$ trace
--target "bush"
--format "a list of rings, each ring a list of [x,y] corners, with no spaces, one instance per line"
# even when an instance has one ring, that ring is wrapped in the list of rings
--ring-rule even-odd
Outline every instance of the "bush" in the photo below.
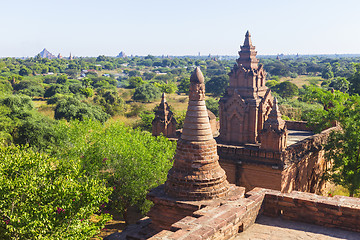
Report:
[[[129,128],[118,122],[113,122],[103,125],[98,122],[90,121],[72,121],[68,123],[61,121],[57,128],[60,136],[60,140],[56,147],[58,147],[58,157],[64,159],[76,157],[81,159],[82,165],[88,176],[98,177],[99,176],[107,181],[109,187],[115,189],[110,197],[110,203],[111,208],[122,214],[126,220],[126,212],[129,206],[135,206],[141,209],[144,213],[149,210],[149,202],[145,197],[149,190],[163,183],[166,179],[166,175],[172,164],[171,160],[175,152],[176,144],[163,137],[154,137],[148,132],[142,132],[141,130]]]
[[[133,98],[134,100],[146,102],[150,102],[161,97],[161,93],[159,89],[160,88],[158,88],[152,84],[150,84],[146,83],[136,88],[134,93]]]
[[[219,117],[219,101],[213,98],[209,98],[204,102],[206,102],[206,106],[208,110],[209,110],[213,113],[214,113],[215,116]]]
[[[298,87],[294,84],[288,81],[284,81],[279,84],[276,85],[271,88],[274,91],[280,95],[281,97],[286,98],[291,98],[297,95],[298,95],[299,91]]]
[[[87,239],[96,234],[109,218],[109,215],[99,214],[97,223],[90,221],[90,216],[99,211],[99,206],[107,201],[111,191],[100,181],[93,178],[86,177],[82,172],[79,163],[70,160],[62,161],[48,156],[44,154],[34,152],[28,149],[13,146],[9,147],[0,147],[0,186],[0,239]]]
[[[100,107],[91,105],[83,102],[75,98],[71,97],[66,97],[68,98],[61,99],[57,104],[55,110],[55,119],[61,119],[63,118],[69,121],[75,119],[81,120],[88,119],[96,120],[102,122],[102,123],[106,121],[110,116],[106,113],[101,110]]]

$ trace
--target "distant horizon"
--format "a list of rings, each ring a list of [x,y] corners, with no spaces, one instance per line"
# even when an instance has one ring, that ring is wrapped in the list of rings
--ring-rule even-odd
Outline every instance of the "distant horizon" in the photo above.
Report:
[[[125,53],[127,57],[144,57],[148,56],[161,57],[206,57],[210,56],[207,54],[202,55],[201,53],[196,55],[172,55],[166,54],[154,55],[150,54],[142,55],[127,54],[127,53],[123,51],[118,52],[116,55],[106,55],[102,54],[95,56],[82,56],[74,54],[71,51],[71,55],[76,58],[88,58],[86,57],[92,58],[100,56],[113,57],[117,57],[119,54],[121,52]],[[257,54],[257,57],[261,58],[262,57],[274,57],[281,56],[285,57],[296,56],[310,56],[308,57],[317,56],[349,56],[360,57],[360,53],[340,53],[310,54],[297,54],[299,53],[291,54],[285,54],[281,53],[279,54]],[[50,51],[46,48],[43,48],[42,50],[33,56],[1,56],[0,58],[31,58],[36,57],[39,53],[45,49],[47,50],[56,57],[59,54],[64,58],[68,58],[70,56],[70,52],[68,55],[64,55],[60,53],[57,53],[57,54]],[[234,55],[226,55],[214,54],[210,54],[211,57],[232,57],[236,58],[240,56],[238,54]]]

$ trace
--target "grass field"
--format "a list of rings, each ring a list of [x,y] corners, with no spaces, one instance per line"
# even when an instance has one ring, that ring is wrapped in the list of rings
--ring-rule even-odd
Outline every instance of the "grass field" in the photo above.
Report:
[[[285,81],[289,81],[293,83],[299,87],[300,88],[304,85],[316,84],[316,85],[320,86],[320,85],[323,81],[323,79],[321,77],[317,76],[310,76],[304,75],[300,75],[296,78],[285,77],[281,78],[280,79],[281,82]]]

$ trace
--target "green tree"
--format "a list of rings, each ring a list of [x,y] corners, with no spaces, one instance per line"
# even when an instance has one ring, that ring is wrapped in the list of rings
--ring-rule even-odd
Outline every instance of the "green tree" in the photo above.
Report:
[[[186,93],[186,95],[189,91],[190,83],[190,78],[188,77],[182,77],[180,80],[180,82],[178,86],[178,92],[181,93]]]
[[[350,83],[350,90],[349,92],[353,94],[360,94],[360,63],[354,65],[355,71],[348,79],[348,80]]]
[[[350,85],[349,81],[345,80],[347,79],[343,77],[338,77],[334,79],[333,79],[329,85],[329,87],[335,89],[333,90],[338,90],[342,92],[347,93],[349,89],[349,85]]]
[[[99,206],[107,201],[111,191],[100,179],[87,177],[83,172],[79,161],[74,161],[73,158],[64,160],[50,157],[48,155],[13,145],[9,147],[0,147],[0,187],[0,238],[5,240],[9,239],[88,239],[100,231],[110,217],[106,214],[99,214],[96,223],[89,219],[99,211]]]
[[[31,70],[27,68],[24,66],[20,69],[19,74],[19,75],[23,76],[27,76],[31,74]]]
[[[130,77],[128,81],[129,83],[129,87],[132,88],[136,88],[145,83],[142,79],[141,77],[137,77],[133,76],[134,77]]]
[[[102,106],[104,111],[112,116],[116,115],[117,114],[122,114],[126,111],[126,106],[125,101],[121,98],[117,92],[117,91],[112,90],[108,90],[102,89],[97,95],[94,99],[94,102]]]
[[[338,130],[331,133],[325,146],[325,159],[331,163],[331,167],[325,176],[335,183],[340,185],[349,190],[349,193],[351,197],[360,190],[360,97],[357,95],[348,98],[344,105],[333,107],[332,113],[336,111],[337,115],[337,120],[342,130]]]
[[[51,97],[55,95],[56,94],[68,94],[70,93],[69,86],[67,85],[57,84],[53,84],[45,91],[44,96],[45,97]]]
[[[66,84],[68,79],[66,75],[61,75],[57,77],[56,83],[59,84]]]
[[[67,97],[60,100],[58,102],[55,109],[55,116],[54,114],[55,119],[61,119],[63,118],[69,121],[75,119],[81,120],[90,119],[99,121],[103,123],[109,118],[109,115],[103,111],[98,106],[94,106],[81,101],[75,98],[71,97]]]
[[[148,132],[144,132],[138,129],[129,128],[120,123],[114,123],[103,126],[98,123],[88,121],[80,122],[70,122],[69,128],[65,125],[61,131],[65,145],[60,143],[64,150],[60,153],[63,157],[81,154],[84,170],[91,176],[100,176],[107,181],[108,186],[114,189],[109,202],[111,207],[122,215],[128,222],[127,213],[127,209],[131,206],[136,206],[141,209],[144,213],[149,210],[150,202],[146,200],[146,195],[149,190],[163,183],[166,179],[167,172],[172,165],[171,161],[175,151],[176,143],[172,143],[166,137],[154,137]]]
[[[333,78],[334,76],[334,74],[332,70],[332,65],[331,67],[330,63],[327,63],[325,67],[322,72],[322,78],[327,79]]]
[[[214,97],[218,97],[224,94],[227,86],[229,85],[229,79],[228,75],[222,74],[224,75],[216,76],[212,77],[207,83],[206,81],[206,92],[208,93],[212,93]]]
[[[270,88],[281,96],[281,97],[286,98],[291,98],[297,95],[298,95],[299,91],[298,87],[294,84],[288,81],[284,81],[279,84],[276,85],[272,88]]]
[[[136,88],[134,93],[133,98],[134,100],[146,102],[150,102],[161,97],[161,93],[159,89],[155,86],[153,84],[145,83]]]
[[[205,102],[206,104],[206,108],[212,112],[215,116],[219,117],[219,101],[213,98],[208,98],[208,100],[207,98]]]

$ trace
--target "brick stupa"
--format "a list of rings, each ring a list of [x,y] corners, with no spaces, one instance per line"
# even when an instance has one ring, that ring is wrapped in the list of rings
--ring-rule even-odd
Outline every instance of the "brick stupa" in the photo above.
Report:
[[[190,85],[189,102],[181,137],[178,141],[177,148],[173,168],[169,171],[167,180],[165,184],[165,190],[168,195],[181,199],[188,200],[200,200],[218,198],[225,196],[228,191],[228,183],[226,179],[225,171],[221,168],[218,162],[217,148],[217,144],[213,137],[208,114],[205,103],[205,89],[204,78],[199,68],[196,68],[190,79]]]
[[[205,89],[204,78],[199,68],[196,68],[191,77],[190,84],[189,103],[184,123],[183,132],[177,144],[177,148],[173,166],[169,171],[167,181],[162,185],[152,190],[146,197],[155,203],[147,215],[150,217],[151,221],[149,227],[155,231],[160,231],[165,229],[170,230],[172,224],[187,216],[191,216],[196,211],[207,206],[218,206],[223,203],[244,197],[244,188],[238,187],[229,184],[226,178],[225,172],[220,166],[218,161],[217,146],[216,142],[213,137],[205,102]]]

